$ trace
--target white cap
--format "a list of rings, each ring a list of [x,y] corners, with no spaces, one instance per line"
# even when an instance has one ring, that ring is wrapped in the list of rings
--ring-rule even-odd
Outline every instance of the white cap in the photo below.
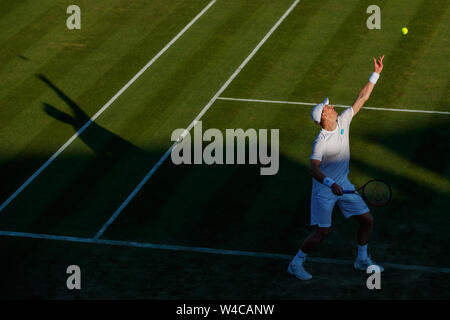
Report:
[[[325,99],[322,103],[318,104],[312,109],[311,116],[314,122],[315,121],[316,123],[320,123],[322,111],[324,106],[329,104],[329,100],[330,99],[326,98]]]

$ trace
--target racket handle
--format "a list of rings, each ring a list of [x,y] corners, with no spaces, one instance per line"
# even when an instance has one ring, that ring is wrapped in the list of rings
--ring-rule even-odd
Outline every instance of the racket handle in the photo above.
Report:
[[[356,193],[356,190],[343,190],[343,193],[346,194]]]

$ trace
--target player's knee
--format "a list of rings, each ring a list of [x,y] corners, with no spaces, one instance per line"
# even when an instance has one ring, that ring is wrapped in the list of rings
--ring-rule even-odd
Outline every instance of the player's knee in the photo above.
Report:
[[[374,223],[374,221],[373,216],[369,213],[371,212],[368,212],[360,216],[359,223],[363,226],[368,227],[372,227]]]

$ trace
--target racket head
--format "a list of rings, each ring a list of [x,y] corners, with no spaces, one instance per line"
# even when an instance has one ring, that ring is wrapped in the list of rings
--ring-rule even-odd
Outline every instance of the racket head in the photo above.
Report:
[[[392,190],[389,184],[382,180],[378,179],[374,179],[367,182],[361,189],[361,193],[368,203],[374,206],[380,207],[388,205],[392,198]]]

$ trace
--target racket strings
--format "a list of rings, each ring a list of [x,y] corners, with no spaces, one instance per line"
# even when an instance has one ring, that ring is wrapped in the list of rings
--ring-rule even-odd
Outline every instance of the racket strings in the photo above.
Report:
[[[375,181],[368,183],[364,188],[364,192],[365,196],[369,202],[380,205],[389,202],[391,195],[391,191],[388,185],[380,181]]]

